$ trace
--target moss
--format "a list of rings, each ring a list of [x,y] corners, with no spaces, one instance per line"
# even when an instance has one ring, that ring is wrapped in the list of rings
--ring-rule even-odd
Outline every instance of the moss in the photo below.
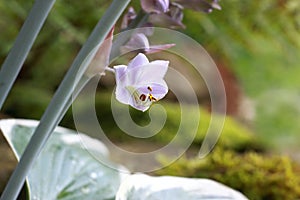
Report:
[[[156,173],[160,175],[172,175],[189,177],[206,178],[213,179],[240,191],[252,200],[283,200],[281,199],[292,200],[300,198],[300,166],[293,162],[288,157],[280,156],[274,156],[266,155],[250,152],[243,154],[239,154],[235,152],[218,148],[203,160],[197,158],[189,159],[183,158]],[[167,159],[162,157],[161,160],[162,164],[166,163]]]

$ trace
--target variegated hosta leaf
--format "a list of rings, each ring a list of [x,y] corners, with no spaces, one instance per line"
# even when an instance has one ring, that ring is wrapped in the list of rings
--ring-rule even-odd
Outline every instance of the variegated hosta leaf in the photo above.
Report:
[[[101,159],[108,159],[108,151],[104,145],[99,141],[84,135],[79,136],[76,132],[63,128],[58,127],[51,136],[38,158],[30,172],[27,178],[27,182],[31,200],[35,199],[44,200],[83,200],[91,200],[114,199],[116,193],[122,180],[127,174],[115,170],[102,164],[87,151],[83,147],[81,143],[81,138],[84,137],[84,141],[90,144],[85,146]],[[0,127],[4,135],[8,141],[16,156],[19,159],[29,141],[38,122],[31,120],[0,120]],[[112,163],[123,172],[127,170]]]
[[[207,179],[186,178],[180,177],[163,176],[161,177],[152,177],[147,175],[141,174],[136,174],[126,178],[122,183],[118,192],[116,196],[116,200],[165,200],[209,200],[248,200],[242,194],[224,185],[214,181]]]

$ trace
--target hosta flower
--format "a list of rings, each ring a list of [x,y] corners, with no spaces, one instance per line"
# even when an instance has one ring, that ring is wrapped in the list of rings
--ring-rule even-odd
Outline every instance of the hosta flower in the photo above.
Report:
[[[149,22],[155,25],[164,27],[175,28],[185,28],[185,26],[182,22],[183,16],[183,8],[180,4],[174,3],[172,3],[171,2],[169,11],[167,13],[151,14],[149,17]]]
[[[220,1],[218,0],[174,0],[172,1],[181,4],[183,7],[191,9],[198,11],[200,11],[204,12],[209,13],[213,11],[213,9],[216,9],[221,10],[221,7],[218,2]]]
[[[106,67],[108,66],[109,62],[109,58],[112,46],[112,44],[114,28],[109,32],[109,33],[106,38],[103,42],[99,47],[91,62],[88,67],[85,73],[87,76],[91,77],[97,74],[101,74],[104,73]]]
[[[148,54],[155,53],[160,51],[165,50],[174,46],[176,45],[174,44],[170,44],[154,45],[150,45],[148,39],[146,35],[142,33],[137,33],[133,35],[126,45],[122,46],[121,49],[121,53],[123,54],[127,53],[131,51],[136,51]]]
[[[169,0],[141,0],[141,6],[144,11],[148,13],[164,13],[168,11],[169,5]]]
[[[150,106],[154,102],[156,102],[161,99],[166,95],[168,91],[168,87],[165,81],[163,80],[168,68],[169,62],[170,61],[158,60],[150,62],[144,54],[140,53],[127,65],[122,65],[114,66],[115,71],[116,83],[116,89],[115,94],[118,101],[125,104],[130,105],[135,108],[142,111],[146,111]]]
[[[125,29],[129,27],[128,26],[136,17],[137,16],[135,11],[133,7],[129,7],[128,11],[124,16],[122,20],[121,27],[121,29]]]

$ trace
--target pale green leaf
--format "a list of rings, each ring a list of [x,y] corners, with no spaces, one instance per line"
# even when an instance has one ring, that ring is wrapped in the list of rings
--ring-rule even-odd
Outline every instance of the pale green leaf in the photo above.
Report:
[[[247,198],[239,192],[232,189],[224,185],[212,180],[206,179],[188,178],[167,176],[155,177],[150,176],[143,174],[137,174],[129,176],[125,181],[123,181],[118,192],[116,196],[116,200],[159,200],[202,200],[247,200]]]
[[[122,180],[127,174],[119,171],[127,172],[123,167],[112,163],[113,168],[102,164],[99,160],[108,159],[108,149],[99,141],[82,134],[63,128],[58,127],[51,136],[43,150],[36,161],[27,178],[27,182],[31,200],[35,199],[48,200],[99,200],[114,199],[116,193]],[[15,154],[18,159],[19,159],[29,141],[38,122],[31,120],[0,120],[0,127],[3,133]],[[80,141],[84,138],[85,147],[84,149]],[[99,159],[90,155],[91,150]],[[112,168],[121,169],[118,171]],[[89,150],[88,152],[85,148]]]

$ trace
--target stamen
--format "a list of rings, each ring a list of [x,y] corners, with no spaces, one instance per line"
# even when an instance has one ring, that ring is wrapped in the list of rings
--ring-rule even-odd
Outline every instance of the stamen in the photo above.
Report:
[[[153,91],[151,87],[149,85],[147,88],[151,93]]]
[[[156,102],[157,100],[155,97],[154,98],[152,94],[149,94],[149,97],[148,97],[150,101]]]
[[[139,98],[141,101],[145,101],[146,99],[146,95],[145,94],[141,94]]]

